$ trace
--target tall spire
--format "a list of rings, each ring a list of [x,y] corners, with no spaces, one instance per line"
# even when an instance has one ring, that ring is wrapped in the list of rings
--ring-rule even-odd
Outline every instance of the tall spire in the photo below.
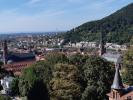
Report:
[[[105,42],[103,38],[104,38],[103,35],[104,37],[104,33],[100,33],[101,37],[100,35],[100,53],[99,51],[101,57],[105,52],[106,54]]]
[[[7,57],[8,51],[7,42],[8,41],[4,40],[3,45],[3,60],[4,64],[7,64]]]
[[[111,87],[111,88],[116,90],[120,90],[124,88],[120,74],[119,69],[119,65],[118,67],[117,65],[116,70],[113,83]]]

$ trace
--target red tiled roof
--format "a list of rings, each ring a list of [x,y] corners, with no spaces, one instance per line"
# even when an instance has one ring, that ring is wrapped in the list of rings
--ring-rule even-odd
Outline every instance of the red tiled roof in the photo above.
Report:
[[[36,62],[37,61],[24,61],[22,62],[18,62],[10,64],[7,64],[3,66],[7,71],[12,71],[14,73],[21,73],[22,70],[30,66]]]
[[[125,93],[120,96],[120,100],[127,100],[128,97],[131,97],[133,100],[133,91],[128,91],[130,92]],[[109,96],[107,97],[113,98],[113,91],[112,91],[106,95]],[[130,87],[128,85],[124,84],[123,84],[125,88]]]

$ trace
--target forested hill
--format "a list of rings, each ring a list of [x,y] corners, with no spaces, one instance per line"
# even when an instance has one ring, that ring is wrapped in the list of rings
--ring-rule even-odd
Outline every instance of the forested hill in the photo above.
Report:
[[[133,3],[132,3],[127,6],[119,10],[111,15],[104,18],[100,20],[89,22],[86,23],[80,26],[65,33],[64,37],[65,39],[66,44],[68,41],[75,42],[84,40],[89,41],[98,41],[100,36],[99,33],[102,32],[106,33],[106,38],[107,42],[113,42],[118,43],[120,44],[129,42],[130,38],[131,40],[131,36],[133,33]]]

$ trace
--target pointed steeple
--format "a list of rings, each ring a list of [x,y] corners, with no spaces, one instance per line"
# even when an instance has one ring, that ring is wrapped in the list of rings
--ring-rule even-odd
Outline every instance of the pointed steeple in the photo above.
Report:
[[[118,67],[117,65],[116,70],[113,83],[111,87],[111,88],[116,90],[120,90],[124,88],[120,74],[119,69],[119,65]]]
[[[4,40],[3,45],[3,58],[4,64],[7,64],[7,57],[8,51],[7,42],[8,41]]]
[[[100,35],[100,53],[99,51],[101,57],[105,52],[106,54],[105,42],[103,38],[104,38],[103,35],[104,37],[104,33],[100,33],[101,37]]]

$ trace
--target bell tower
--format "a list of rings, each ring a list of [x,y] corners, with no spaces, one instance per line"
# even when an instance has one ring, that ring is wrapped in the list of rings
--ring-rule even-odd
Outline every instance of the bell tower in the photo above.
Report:
[[[4,40],[3,45],[3,59],[4,65],[7,64],[7,59],[8,51],[7,42],[8,41]]]
[[[99,56],[101,56],[105,53],[106,53],[105,43],[106,45],[104,38],[104,33],[99,34],[101,35],[100,38],[100,45]]]
[[[112,99],[109,100],[120,100],[120,98],[123,94],[123,88],[124,88],[120,74],[119,70],[120,68],[119,69],[120,65],[118,65],[117,67],[116,65],[116,70],[113,83],[111,87],[112,91],[111,89],[112,93]]]

